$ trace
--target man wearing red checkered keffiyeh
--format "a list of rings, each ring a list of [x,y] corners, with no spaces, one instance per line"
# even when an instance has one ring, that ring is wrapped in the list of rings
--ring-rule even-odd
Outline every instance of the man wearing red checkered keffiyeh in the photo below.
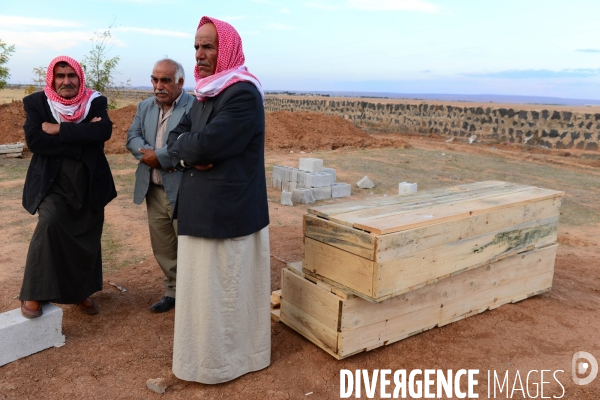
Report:
[[[23,206],[32,214],[38,213],[38,222],[30,243],[20,295],[22,315],[28,318],[40,317],[49,306],[48,302],[64,304],[76,304],[80,310],[87,314],[98,314],[98,308],[89,296],[102,289],[102,260],[100,247],[105,205],[117,195],[108,162],[104,154],[104,143],[111,137],[112,125],[107,113],[107,99],[95,91],[86,88],[84,74],[79,63],[70,57],[61,56],[54,59],[48,66],[46,84],[44,91],[34,93],[24,98],[23,103],[26,114],[24,129],[28,149],[33,155],[27,172],[23,194]]]
[[[178,220],[178,262],[173,361],[173,372],[180,379],[210,384],[229,381],[249,372],[263,369],[270,364],[271,347],[269,298],[270,294],[270,278],[269,223],[264,162],[264,117],[263,92],[259,80],[247,71],[240,35],[230,24],[210,17],[202,17],[195,38],[195,92],[198,100],[169,135],[167,151],[183,169],[175,213]]]

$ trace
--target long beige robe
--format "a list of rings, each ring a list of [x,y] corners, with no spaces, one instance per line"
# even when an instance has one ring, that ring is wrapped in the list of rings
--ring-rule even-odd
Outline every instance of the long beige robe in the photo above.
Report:
[[[249,372],[265,368],[270,364],[271,348],[270,315],[270,258],[268,226],[260,231],[244,237],[231,239],[210,239],[179,235],[178,254],[177,297],[175,311],[175,332],[174,339],[173,372],[180,379],[208,384],[214,384],[229,381]]]

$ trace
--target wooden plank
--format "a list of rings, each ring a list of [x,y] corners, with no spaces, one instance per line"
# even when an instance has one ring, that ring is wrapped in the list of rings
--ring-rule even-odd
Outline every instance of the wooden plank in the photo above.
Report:
[[[13,154],[20,154],[23,152],[23,148],[21,147],[22,148],[6,149],[0,149],[0,154],[6,154],[4,155]]]
[[[381,262],[438,246],[476,236],[489,232],[503,229],[523,223],[558,215],[561,202],[561,198],[553,198],[520,205],[506,209],[494,211],[477,215],[472,215],[458,220],[425,226],[380,236],[375,260]]]
[[[425,250],[379,263],[374,284],[374,298],[379,301],[384,298],[401,294],[448,277],[452,274],[481,266],[500,257],[509,255],[524,251],[530,247],[542,247],[556,242],[557,238],[558,215],[544,219],[529,222],[498,231],[492,232]]]
[[[309,238],[305,236],[304,244],[303,271],[311,273],[316,273],[355,290],[368,296],[373,296],[373,274],[375,265],[374,262],[345,251]]]
[[[286,300],[284,296],[282,301],[280,321],[287,325],[336,358],[338,334],[336,330],[332,330],[323,324],[311,315],[305,312]]]
[[[363,224],[368,225],[369,220],[375,220],[388,218],[425,209],[438,208],[443,205],[450,205],[468,202],[473,200],[482,199],[534,189],[534,187],[507,183],[501,186],[458,193],[442,196],[430,197],[428,191],[420,193],[424,198],[414,201],[351,212],[349,212],[328,217],[329,220],[336,222],[342,225],[357,227],[357,224]],[[369,228],[365,230],[372,232]]]
[[[341,359],[362,349],[373,348],[384,344],[388,344],[439,325],[443,325],[496,307],[500,305],[510,303],[513,299],[536,294],[544,291],[551,287],[553,272],[548,272],[538,275],[480,292],[469,293],[462,297],[439,305],[435,305],[390,319],[373,324],[340,333],[339,337],[338,354]]]
[[[310,214],[304,214],[304,235],[310,238],[333,246],[371,260],[375,260],[375,245],[376,237],[365,232],[346,226],[338,224]]]
[[[282,299],[286,300],[302,311],[308,314],[313,318],[332,331],[337,332],[339,322],[338,315],[340,307],[340,298],[326,289],[314,284],[306,284],[306,280],[287,270],[282,270]]]
[[[276,309],[272,309],[270,314],[271,316],[271,318],[274,322],[279,323],[280,321],[280,314],[281,310],[278,308]]]
[[[383,198],[346,202],[323,206],[309,208],[308,213],[320,216],[324,218],[339,214],[360,210],[384,206],[394,204],[400,204],[415,201],[419,199],[425,199],[440,196],[446,196],[457,193],[490,188],[507,184],[506,182],[496,181],[484,181],[443,188],[430,190],[408,195],[394,196]]]
[[[460,298],[469,292],[486,290],[530,277],[553,271],[557,248],[557,244],[510,257],[500,261],[457,275],[452,276],[445,280],[386,300],[379,303],[373,303],[360,298],[355,298],[342,302],[342,315],[339,330],[344,331],[372,324],[435,305],[439,305]]]
[[[348,221],[346,223],[352,222],[355,228],[371,232],[378,235],[391,233],[447,221],[453,221],[473,215],[477,215],[546,199],[561,197],[565,193],[546,189],[535,188],[525,191],[452,204],[434,206],[408,212],[400,212],[396,215],[387,215],[383,217],[374,217]],[[337,218],[334,222],[341,222]]]

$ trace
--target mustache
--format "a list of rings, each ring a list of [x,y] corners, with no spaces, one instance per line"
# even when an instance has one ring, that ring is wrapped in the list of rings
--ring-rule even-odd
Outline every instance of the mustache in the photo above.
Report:
[[[156,90],[155,89],[154,94],[169,94],[166,90],[162,89],[158,90]]]
[[[210,67],[210,64],[200,61],[198,61],[197,64],[200,67]]]
[[[74,89],[76,88],[72,85],[62,85],[59,87],[59,91],[61,89]]]

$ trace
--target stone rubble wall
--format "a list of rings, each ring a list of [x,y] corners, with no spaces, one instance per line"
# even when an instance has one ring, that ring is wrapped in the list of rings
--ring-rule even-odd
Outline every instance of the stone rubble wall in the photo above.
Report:
[[[538,111],[509,108],[444,105],[389,103],[382,104],[375,101],[349,100],[291,99],[267,96],[265,108],[266,112],[283,111],[308,111],[340,116],[351,121],[356,125],[383,131],[430,134],[467,138],[474,134],[480,140],[538,145],[550,148],[600,151],[600,113],[587,113],[542,109]]]

